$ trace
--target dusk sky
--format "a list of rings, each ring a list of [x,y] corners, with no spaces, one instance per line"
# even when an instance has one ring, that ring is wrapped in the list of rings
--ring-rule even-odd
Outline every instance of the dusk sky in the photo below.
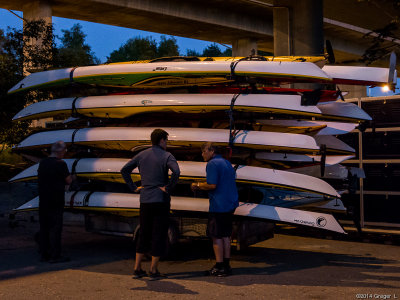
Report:
[[[117,50],[122,45],[130,38],[137,36],[146,37],[150,36],[157,41],[159,41],[161,34],[132,29],[77,20],[53,17],[53,24],[55,28],[55,34],[61,36],[62,34],[62,29],[70,29],[74,24],[78,23],[82,25],[82,29],[86,35],[86,43],[90,46],[97,57],[104,63],[113,50]],[[211,42],[179,37],[175,37],[181,54],[185,55],[187,49],[193,49],[201,53],[205,47],[211,44]],[[17,17],[7,10],[5,9],[0,9],[0,29],[6,31],[8,26],[12,28],[22,28],[22,20]],[[367,89],[368,95],[373,96],[393,95],[394,93],[390,91],[385,92],[380,88],[375,88]],[[17,14],[22,17],[22,12],[16,11],[12,11]],[[395,90],[397,94],[400,92],[399,88]],[[222,45],[220,47],[222,51],[225,49]]]
[[[106,62],[106,58],[114,50],[116,50],[130,38],[137,36],[146,37],[151,36],[157,41],[159,41],[161,34],[126,28],[95,23],[70,19],[61,18],[57,17],[53,17],[53,24],[55,28],[55,34],[61,36],[62,34],[62,29],[70,29],[74,24],[78,23],[82,25],[82,29],[86,35],[86,43],[90,45],[95,54],[102,62]],[[176,37],[180,53],[185,55],[187,49],[193,49],[202,52],[204,48],[211,44],[211,42],[180,37]],[[7,30],[7,26],[18,29],[22,28],[22,20],[17,17],[7,10],[5,9],[0,9],[0,29]],[[22,17],[22,12],[12,11]],[[221,50],[226,49],[222,46],[220,46]]]

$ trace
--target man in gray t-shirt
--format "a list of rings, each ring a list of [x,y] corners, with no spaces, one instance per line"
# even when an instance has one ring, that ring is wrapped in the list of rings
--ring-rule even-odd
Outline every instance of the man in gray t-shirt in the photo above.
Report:
[[[161,129],[155,129],[151,135],[152,147],[143,151],[138,154],[121,169],[121,173],[125,181],[128,185],[131,191],[136,193],[140,192],[140,228],[136,248],[136,258],[134,270],[134,278],[141,278],[147,274],[141,267],[141,262],[145,253],[150,250],[152,257],[152,261],[149,274],[152,279],[158,279],[163,276],[158,272],[158,264],[160,256],[162,256],[166,247],[168,228],[170,205],[170,193],[176,184],[178,180],[180,173],[179,167],[176,160],[172,154],[166,151],[168,137],[168,133]],[[138,166],[141,177],[141,186],[138,187],[131,179],[131,172]],[[168,179],[168,171],[171,170],[172,174],[170,179]]]

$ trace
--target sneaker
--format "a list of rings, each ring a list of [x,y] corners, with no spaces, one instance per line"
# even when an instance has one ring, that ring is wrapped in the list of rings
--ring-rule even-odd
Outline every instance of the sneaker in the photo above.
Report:
[[[49,262],[52,263],[61,263],[70,261],[70,258],[68,257],[60,256],[58,257],[49,259]]]
[[[228,275],[232,275],[232,270],[231,266],[225,266],[224,269],[225,274]]]
[[[215,266],[209,270],[208,269],[205,273],[206,276],[212,276],[223,277],[228,275],[228,274],[225,269],[226,268],[220,269]]]
[[[159,279],[167,278],[167,277],[165,274],[161,274],[158,270],[154,273],[153,274],[150,270],[149,273],[149,280],[152,281],[161,280]]]
[[[145,271],[141,269],[137,270],[134,270],[133,278],[136,279],[137,279],[147,276],[147,275],[146,271]]]

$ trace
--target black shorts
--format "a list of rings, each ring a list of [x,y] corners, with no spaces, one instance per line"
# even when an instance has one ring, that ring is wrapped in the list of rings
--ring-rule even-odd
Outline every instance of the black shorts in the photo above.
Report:
[[[139,253],[146,253],[150,252],[151,255],[158,257],[164,255],[167,245],[169,221],[170,203],[140,203],[140,225],[139,234],[136,247],[136,251]]]
[[[207,228],[207,235],[211,238],[218,238],[218,239],[226,237],[231,237],[232,233],[233,213],[233,212],[220,213],[210,212],[209,215],[208,223]]]

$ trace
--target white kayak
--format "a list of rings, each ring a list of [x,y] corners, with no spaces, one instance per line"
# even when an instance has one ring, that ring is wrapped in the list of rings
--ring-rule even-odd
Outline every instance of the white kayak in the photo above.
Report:
[[[325,135],[316,135],[318,136],[314,136],[314,137],[316,141],[319,146],[324,145],[326,145],[327,151],[338,153],[341,153],[345,155],[352,155],[355,153],[355,149],[351,147],[339,139],[333,136]]]
[[[348,120],[348,122],[352,122],[356,123],[362,121],[368,121],[372,119],[367,113],[355,104],[341,101],[335,101],[333,102],[323,102],[318,104],[317,107],[321,112],[325,119],[329,119]]]
[[[139,63],[127,64],[127,63],[77,67],[33,73],[26,77],[9,90],[9,93],[33,89],[63,86],[73,83],[77,83],[104,86],[140,88],[163,88],[183,86],[204,85],[223,83],[231,82],[231,61],[202,61],[186,62],[169,62]],[[289,82],[296,81],[314,82],[314,81],[330,83],[332,79],[316,65],[309,62],[242,61],[236,65],[234,72],[235,76],[254,77],[277,81]]]
[[[363,85],[385,85],[387,84],[392,85],[396,85],[397,77],[397,72],[395,69],[393,76],[393,81],[389,83],[389,68],[370,67],[356,66],[342,66],[326,65],[321,69],[331,77],[336,84]]]
[[[344,180],[348,178],[348,174],[349,170],[345,166],[338,164],[334,164],[336,165],[329,165],[325,167],[324,171],[324,175],[325,176],[321,177],[321,166],[319,165],[308,166],[293,168],[289,169],[289,171],[296,173],[303,174],[315,177],[320,177],[324,179],[335,179]]]
[[[255,158],[261,160],[265,160],[287,162],[312,163],[317,163],[321,162],[321,155],[294,154],[288,153],[287,154],[283,153],[269,152],[259,152],[255,154]],[[338,164],[346,160],[348,160],[354,157],[354,155],[327,155],[325,161],[325,165],[333,165]]]
[[[61,140],[68,144],[74,144],[83,145],[105,149],[122,150],[131,150],[144,145],[151,145],[150,136],[152,131],[157,128],[147,127],[100,127],[96,128],[71,129],[40,132],[30,135],[20,143],[14,147],[14,149],[23,150],[34,148],[40,148],[48,146],[57,141]],[[237,132],[234,138],[234,146],[256,149],[266,149],[306,153],[315,152],[319,149],[313,137],[305,135],[274,132],[252,131],[241,130]],[[172,127],[168,128],[162,128],[169,133],[168,140],[169,146],[184,147],[198,147],[207,142],[213,142],[218,145],[225,146],[229,145],[229,130],[221,129],[181,128]]]
[[[55,70],[33,73],[26,77],[9,90],[10,93],[38,88],[44,88],[67,85],[71,83],[78,83],[102,86],[144,88],[162,88],[182,86],[206,85],[231,82],[231,61],[212,61],[186,62],[171,62],[135,63],[131,64],[127,63],[91,66]],[[388,83],[389,77],[389,68],[356,67],[348,66],[324,66],[322,70],[316,65],[310,62],[260,61],[241,61],[235,66],[234,75],[241,77],[254,77],[273,81],[290,82],[306,82],[339,83],[365,85],[383,85]],[[398,77],[394,73],[393,81]]]
[[[341,233],[345,233],[342,227],[332,215],[328,214],[277,207],[259,204],[247,203],[240,202],[234,214],[238,216],[282,222],[313,227]],[[96,192],[92,193],[85,191],[75,193],[71,192],[66,193],[65,202],[65,208],[78,211],[100,212],[102,211],[111,212],[125,212],[132,211],[137,212],[140,206],[139,195],[134,194]],[[179,197],[173,196],[171,199],[171,211],[181,211],[207,213],[209,209],[209,200],[202,198]],[[13,211],[25,211],[34,210],[38,208],[39,197],[36,197]]]
[[[332,122],[328,121],[318,121],[296,120],[267,120],[269,119],[262,120],[258,119],[256,123],[267,125],[279,127],[286,127],[289,133],[291,128],[295,131],[299,128],[309,128],[309,133],[317,135],[336,135],[345,134],[350,132],[355,129],[359,125],[356,123]],[[317,128],[322,126],[322,129],[317,130],[315,134],[313,128]]]
[[[140,113],[159,112],[202,113],[223,110],[229,110],[232,99],[234,95],[230,94],[147,94],[145,95],[117,95],[70,98],[62,98],[34,103],[26,107],[16,114],[12,120],[16,121],[61,116],[67,117],[77,114],[89,117],[106,118],[126,118]],[[325,120],[336,120],[356,123],[366,120],[371,120],[371,117],[360,108],[352,103],[338,102],[321,103],[316,106],[301,106],[301,96],[295,95],[263,94],[242,94],[237,97],[234,107],[234,111],[285,114],[295,115],[300,119],[306,117],[314,117]]]
[[[258,167],[246,166],[240,166],[236,169],[237,183],[259,186],[271,187],[295,191],[308,192],[323,195],[329,197],[340,197],[336,190],[323,180],[313,177],[296,173]],[[130,159],[112,158],[84,158],[82,159],[65,159],[70,171],[80,177],[117,182],[124,182],[120,173],[122,168]],[[207,164],[203,162],[180,161],[178,162],[181,172],[180,181],[204,180],[206,175],[205,169]],[[35,164],[13,177],[10,182],[29,180],[33,180],[37,178],[37,174],[38,164]],[[140,180],[138,169],[135,169],[132,174],[133,180]]]
[[[298,208],[305,209],[309,209],[313,211],[323,212],[340,213],[346,213],[347,211],[346,207],[344,206],[342,201],[339,199],[333,199],[335,200],[330,200],[325,202],[317,203],[312,203],[303,205]]]
[[[75,113],[89,117],[106,118],[126,118],[140,113],[159,112],[200,113],[229,110],[232,100],[235,95],[231,94],[147,94],[143,95],[120,95],[98,96],[71,98],[64,98],[45,101],[34,103],[24,108],[14,116],[13,120],[25,120],[52,117],[64,114],[67,118]],[[248,94],[242,94],[236,97],[233,107],[234,111],[248,112],[271,113],[288,114],[300,116],[312,116],[317,117],[321,116],[320,110],[315,106],[301,106],[301,96],[297,95]]]

